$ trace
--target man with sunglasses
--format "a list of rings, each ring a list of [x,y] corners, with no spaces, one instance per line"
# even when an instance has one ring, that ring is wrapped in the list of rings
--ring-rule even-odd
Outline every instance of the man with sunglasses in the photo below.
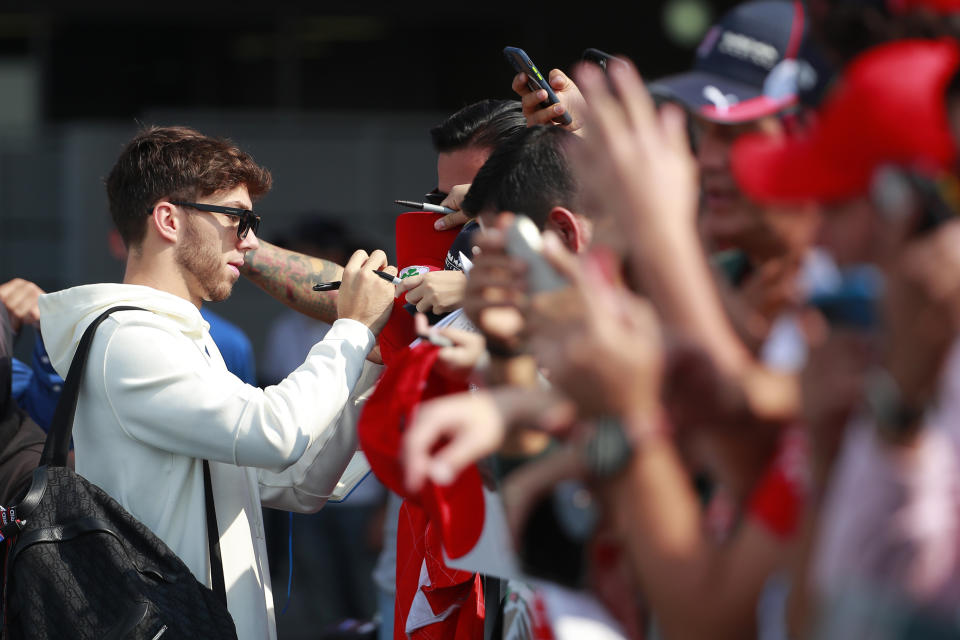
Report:
[[[324,340],[313,347],[301,366],[278,384],[263,390],[246,384],[228,372],[199,312],[202,302],[226,299],[239,276],[246,252],[257,248],[258,217],[252,203],[271,188],[271,174],[229,142],[180,128],[146,128],[126,146],[106,181],[111,214],[129,252],[123,284],[89,284],[40,297],[41,327],[53,365],[62,376],[67,372],[80,335],[93,319],[112,306],[129,305],[144,309],[114,312],[99,328],[93,340],[74,425],[77,471],[111,495],[169,545],[201,581],[211,586],[202,461],[209,460],[227,600],[240,638],[276,638],[276,632],[260,505],[313,512],[322,506],[357,446],[355,432],[337,427],[339,415],[360,374],[361,367],[392,307],[393,287],[372,273],[375,268],[395,273],[382,252],[356,252],[344,268],[337,304],[339,317]]]

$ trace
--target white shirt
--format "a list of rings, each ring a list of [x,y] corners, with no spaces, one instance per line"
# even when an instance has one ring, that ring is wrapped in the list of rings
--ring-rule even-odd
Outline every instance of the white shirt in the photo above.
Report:
[[[73,428],[77,472],[103,489],[159,536],[185,563],[199,580],[210,586],[202,466],[202,459],[210,460],[228,602],[240,639],[276,638],[276,632],[260,505],[314,512],[322,506],[357,446],[355,430],[337,428],[337,421],[375,339],[366,326],[351,320],[337,320],[324,340],[313,347],[303,364],[281,383],[263,390],[245,384],[228,371],[197,308],[187,300],[149,287],[118,284],[96,284],[40,296],[41,329],[54,369],[65,376],[82,332],[96,316],[114,305],[135,305],[148,310],[116,312],[100,326],[92,343]]]

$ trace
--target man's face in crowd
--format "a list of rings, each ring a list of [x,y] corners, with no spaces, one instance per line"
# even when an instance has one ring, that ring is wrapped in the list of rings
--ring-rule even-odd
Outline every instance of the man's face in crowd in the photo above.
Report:
[[[741,192],[733,177],[731,167],[731,148],[736,139],[745,134],[752,133],[780,136],[784,133],[782,124],[778,118],[772,116],[745,123],[733,124],[720,124],[694,116],[694,127],[697,143],[697,156],[703,192],[702,214],[700,220],[702,231],[712,250],[720,250],[735,247],[745,249],[749,254],[762,249],[770,244],[771,234],[776,235],[783,225],[774,224],[767,214],[776,214],[749,201]]]
[[[220,301],[228,298],[239,275],[239,268],[243,262],[246,251],[258,248],[259,243],[252,229],[248,230],[246,237],[242,240],[237,237],[238,218],[219,213],[200,211],[190,208],[183,208],[185,219],[182,237],[176,246],[175,259],[181,270],[192,294],[206,301]],[[242,185],[233,189],[218,192],[208,196],[199,198],[197,202],[252,210],[252,204],[246,187]]]
[[[492,152],[490,148],[470,146],[465,148],[452,151],[439,153],[437,163],[437,191],[444,194],[449,194],[453,186],[471,183],[479,170]]]

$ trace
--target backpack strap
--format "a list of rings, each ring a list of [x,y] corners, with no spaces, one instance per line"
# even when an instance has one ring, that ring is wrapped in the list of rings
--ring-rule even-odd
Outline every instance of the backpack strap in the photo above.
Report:
[[[203,460],[204,488],[206,507],[207,532],[211,572],[211,577],[213,585],[213,591],[226,607],[227,603],[223,568],[215,506],[213,498],[210,469],[208,460]]]
[[[114,312],[129,310],[146,310],[140,307],[125,305],[108,308],[86,328],[80,340],[72,361],[53,417],[39,465],[66,467],[67,459],[81,383],[89,353],[96,330],[103,321]],[[219,540],[219,536],[208,460],[204,460],[204,488],[206,507],[207,533],[214,592],[222,602],[226,604],[225,584]]]

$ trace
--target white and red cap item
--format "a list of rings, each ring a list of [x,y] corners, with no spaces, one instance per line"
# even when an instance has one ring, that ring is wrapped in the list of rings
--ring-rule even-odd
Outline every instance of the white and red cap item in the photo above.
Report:
[[[679,102],[699,116],[715,122],[735,124],[775,114],[796,104],[798,91],[806,67],[797,57],[809,27],[803,4],[798,0],[758,0],[738,5],[710,28],[698,48],[692,71],[652,81],[649,89],[656,97]]]

